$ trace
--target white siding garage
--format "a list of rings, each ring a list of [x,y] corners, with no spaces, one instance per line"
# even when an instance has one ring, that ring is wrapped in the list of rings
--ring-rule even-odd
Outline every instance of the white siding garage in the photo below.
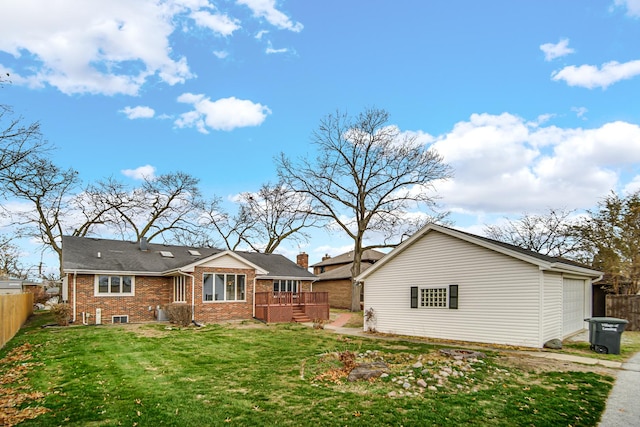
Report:
[[[564,278],[563,283],[563,336],[565,337],[583,329],[584,325],[584,319],[590,315],[585,308],[585,301],[586,297],[585,288],[585,279]]]
[[[365,325],[384,333],[475,342],[481,342],[541,348],[550,339],[562,339],[584,327],[584,318],[590,316],[590,306],[587,292],[592,280],[600,277],[601,273],[570,261],[549,257],[499,242],[437,225],[428,225],[356,278],[364,284],[364,309],[373,312],[373,324]]]

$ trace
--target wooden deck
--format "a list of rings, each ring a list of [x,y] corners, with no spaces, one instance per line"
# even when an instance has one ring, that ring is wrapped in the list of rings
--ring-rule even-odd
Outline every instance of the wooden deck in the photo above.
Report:
[[[300,321],[329,320],[329,311],[328,292],[257,292],[255,295],[255,317],[260,320],[270,323]]]

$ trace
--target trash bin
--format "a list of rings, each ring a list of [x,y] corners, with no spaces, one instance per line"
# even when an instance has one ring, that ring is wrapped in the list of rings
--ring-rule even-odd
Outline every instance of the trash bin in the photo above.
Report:
[[[598,353],[620,354],[620,344],[621,336],[628,322],[626,319],[622,319],[609,317],[595,317],[585,319],[589,324],[589,336],[590,348]]]

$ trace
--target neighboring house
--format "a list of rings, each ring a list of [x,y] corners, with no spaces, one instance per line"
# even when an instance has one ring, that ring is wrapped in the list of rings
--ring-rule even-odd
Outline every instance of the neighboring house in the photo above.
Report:
[[[19,294],[23,292],[22,287],[23,279],[4,278],[0,280],[0,294]]]
[[[255,317],[254,302],[257,294],[264,293],[271,302],[272,295],[289,295],[288,302],[308,301],[298,296],[310,292],[315,275],[281,255],[224,250],[211,248],[197,248],[148,243],[144,238],[140,243],[111,240],[64,236],[62,240],[63,278],[62,298],[72,306],[73,321],[87,323],[115,323],[153,321],[159,308],[169,303],[183,303],[193,306],[193,319],[198,322],[214,322]],[[307,254],[300,254],[297,259],[308,264]],[[328,305],[325,313],[328,319]]]
[[[591,315],[591,283],[601,277],[602,273],[568,260],[546,256],[497,241],[432,224],[423,228],[358,277],[365,285],[364,312],[372,317],[365,328],[374,328],[379,332],[444,339],[501,344],[539,348],[552,339],[562,339],[586,328],[584,319]]]
[[[336,308],[351,309],[352,284],[351,269],[353,265],[353,259],[354,251],[349,252],[335,257],[327,255],[319,263],[312,265],[313,273],[318,277],[314,284],[314,290],[328,292],[329,294],[329,303],[332,308]],[[361,272],[363,272],[376,262],[382,258],[385,254],[381,252],[373,250],[367,250],[363,252],[361,263]],[[361,294],[361,303],[362,301],[362,292]]]

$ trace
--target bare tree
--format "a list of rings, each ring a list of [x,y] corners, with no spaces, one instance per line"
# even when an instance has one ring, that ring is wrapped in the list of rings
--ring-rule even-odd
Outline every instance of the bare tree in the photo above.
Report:
[[[250,235],[252,239],[248,240],[246,232],[242,239],[255,251],[267,253],[273,253],[281,243],[287,239],[294,240],[302,243],[308,241],[309,236],[304,230],[308,228],[317,226],[318,220],[312,213],[313,209],[308,198],[294,191],[281,183],[274,184],[266,183],[261,187],[257,193],[241,193],[240,198],[240,209],[239,218],[250,221],[253,226]]]
[[[27,272],[21,262],[21,255],[18,247],[12,243],[13,238],[5,235],[0,235],[0,277],[7,276],[19,278],[26,278]]]
[[[587,212],[588,216],[574,228],[581,235],[584,251],[589,254],[592,265],[605,273],[604,279],[610,286],[612,292],[616,294],[637,294],[640,289],[640,190],[623,197],[612,192],[598,204],[598,208]]]
[[[370,108],[354,117],[338,112],[321,120],[319,127],[313,134],[312,140],[318,151],[313,162],[303,157],[294,163],[282,153],[278,161],[279,175],[284,184],[317,203],[319,208],[314,214],[331,222],[345,232],[354,242],[354,261],[351,273],[353,278],[360,274],[362,252],[368,249],[394,246],[399,243],[406,230],[408,210],[420,206],[435,207],[434,185],[438,181],[451,177],[451,169],[435,151],[417,142],[416,137],[401,133],[397,127],[388,125],[389,115],[385,110]],[[352,286],[352,299],[351,308],[354,312],[360,309],[360,284],[354,280]],[[370,235],[383,243],[366,245],[365,241]]]
[[[4,105],[0,105],[0,173],[3,173],[7,168],[12,168],[24,162],[31,157],[43,155],[46,152],[51,149],[50,145],[43,139],[40,128],[40,124],[36,122],[25,124],[23,118],[15,115],[11,107]]]
[[[574,221],[570,219],[574,212],[573,210],[559,209],[549,209],[545,214],[533,214],[525,213],[517,220],[507,219],[505,224],[499,225],[486,225],[484,231],[487,237],[546,255],[557,257],[574,257],[580,249],[580,240],[573,230]]]
[[[28,203],[29,207],[21,212],[12,212],[13,223],[18,229],[18,235],[33,237],[37,239],[57,253],[59,260],[62,260],[61,236],[68,230],[65,226],[65,220],[73,216],[69,201],[79,183],[77,172],[72,169],[62,169],[43,157],[30,157],[19,163],[5,169],[0,175],[0,181],[9,195]]]
[[[198,186],[199,180],[184,172],[174,172],[155,177],[145,177],[141,185],[135,188],[130,188],[112,178],[100,182],[86,191],[86,198],[91,201],[90,210],[94,216],[100,214],[101,222],[115,229],[122,238],[139,240],[144,237],[149,241],[160,237],[166,241],[174,241],[187,235],[198,234],[199,216],[203,207]]]

